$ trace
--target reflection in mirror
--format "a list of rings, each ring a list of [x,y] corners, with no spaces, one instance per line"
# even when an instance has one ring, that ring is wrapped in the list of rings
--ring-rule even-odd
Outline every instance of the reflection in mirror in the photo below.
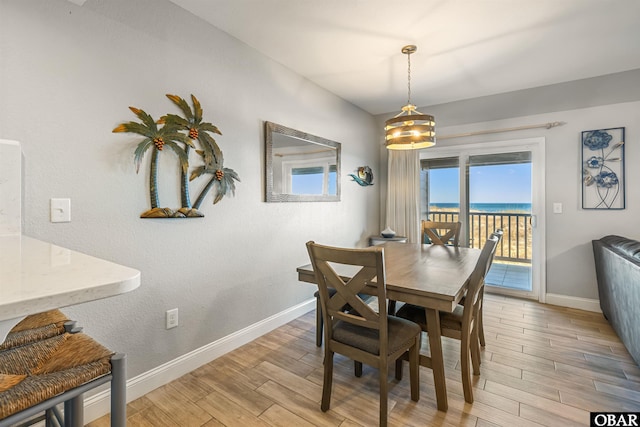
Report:
[[[266,187],[266,202],[314,201],[340,201],[340,166],[341,144],[333,141],[305,133],[270,122],[265,122]]]

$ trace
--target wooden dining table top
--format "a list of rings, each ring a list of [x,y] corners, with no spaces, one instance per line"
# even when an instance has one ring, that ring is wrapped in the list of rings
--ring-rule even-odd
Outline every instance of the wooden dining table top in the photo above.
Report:
[[[378,246],[384,248],[384,255],[388,298],[442,311],[452,312],[466,290],[466,283],[476,264],[481,251],[477,249],[437,245],[392,242],[388,242]],[[311,263],[297,268],[299,280],[311,283],[316,283],[315,277]],[[341,265],[336,267],[336,272],[345,278],[350,278],[355,270]]]

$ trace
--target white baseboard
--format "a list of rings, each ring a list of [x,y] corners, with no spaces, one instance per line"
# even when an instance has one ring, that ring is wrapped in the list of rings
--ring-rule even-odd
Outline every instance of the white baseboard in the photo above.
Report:
[[[562,295],[558,294],[553,294],[547,293],[545,296],[545,303],[555,305],[572,308],[580,309],[593,312],[601,313],[600,302],[596,299],[592,299]]]
[[[231,351],[283,325],[316,308],[316,299],[311,299],[272,316],[179,357],[142,374],[127,380],[127,402],[134,400],[161,386],[166,384]],[[110,412],[110,390],[108,389],[84,399],[84,422],[88,423]]]

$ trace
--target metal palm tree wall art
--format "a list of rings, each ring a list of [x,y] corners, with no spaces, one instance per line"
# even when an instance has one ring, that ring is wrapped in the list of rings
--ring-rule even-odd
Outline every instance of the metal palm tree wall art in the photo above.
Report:
[[[214,192],[213,204],[218,203],[229,191],[235,195],[235,181],[241,181],[234,170],[223,166],[223,155],[212,134],[223,135],[215,125],[203,121],[203,111],[200,103],[195,96],[191,95],[193,110],[185,100],[176,95],[166,94],[167,98],[173,102],[181,111],[183,116],[168,113],[156,121],[143,110],[133,107],[128,107],[139,118],[141,122],[125,122],[116,127],[113,132],[135,133],[144,137],[135,149],[134,160],[138,174],[145,153],[151,149],[150,180],[149,184],[151,209],[141,213],[141,218],[191,218],[205,216],[198,210],[210,190]],[[181,207],[176,210],[165,207],[160,207],[158,191],[158,158],[165,146],[170,148],[178,157],[180,163],[181,185]],[[197,197],[196,202],[192,205],[190,199],[189,182],[205,174],[211,174],[210,180]],[[202,161],[189,175],[189,160],[192,148]],[[195,146],[197,141],[200,150]]]

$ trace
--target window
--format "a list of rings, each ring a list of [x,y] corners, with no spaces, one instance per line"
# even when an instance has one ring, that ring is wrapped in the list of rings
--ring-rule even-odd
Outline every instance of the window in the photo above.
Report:
[[[336,165],[324,165],[326,166],[294,167],[291,170],[291,194],[313,194],[336,195],[337,169]]]
[[[459,191],[460,186],[459,179],[459,161],[457,157],[449,158],[427,159],[421,160],[421,219],[425,220],[450,221],[458,221],[459,205],[460,196]],[[437,218],[432,214],[438,211]]]

